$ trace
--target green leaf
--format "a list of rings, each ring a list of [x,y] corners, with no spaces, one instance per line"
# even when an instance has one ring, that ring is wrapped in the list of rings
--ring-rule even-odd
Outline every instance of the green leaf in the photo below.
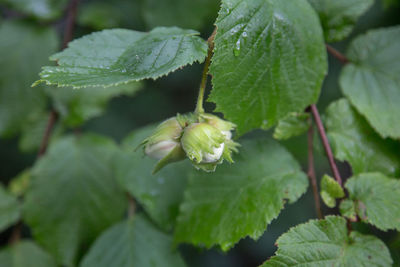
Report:
[[[334,0],[336,1],[328,0],[308,0],[317,12],[320,18],[321,23],[324,31],[325,40],[328,42],[334,42],[342,40],[346,38],[352,31],[358,19],[362,15],[373,5],[374,1],[372,0]]]
[[[350,199],[354,202],[356,211],[358,215],[362,220],[372,224],[383,230],[393,229],[400,230],[400,181],[386,177],[386,176],[380,173],[364,173],[353,177],[348,180],[345,185],[349,193]]]
[[[41,248],[34,243],[28,240],[24,240],[16,243],[0,251],[0,266],[5,267],[55,267],[57,266],[53,258],[46,252]]]
[[[157,229],[141,215],[135,215],[135,217],[114,225],[103,233],[96,241],[88,253],[84,258],[80,266],[83,267],[109,267],[113,266],[124,267],[148,266],[167,267],[181,267],[185,266],[183,261],[178,252],[172,250],[172,238],[161,232]]]
[[[383,242],[374,236],[364,235],[354,231],[349,234],[346,227],[346,222],[344,218],[335,216],[328,216],[323,220],[312,220],[306,223],[292,228],[277,240],[278,250],[274,256],[263,264],[262,267],[277,266],[283,267],[287,266],[322,267],[343,266],[388,267],[392,266],[392,261],[389,251]]]
[[[192,30],[185,30],[174,27],[169,28],[161,27],[146,33],[122,29],[106,30],[85,36],[70,43],[67,49],[52,56],[51,60],[57,61],[60,66],[52,67],[44,67],[40,75],[42,79],[35,83],[45,82],[49,84],[61,86],[72,86],[76,88],[92,86],[111,86],[149,78],[156,79],[189,64],[203,61],[207,52],[207,43],[199,37],[197,32]]]
[[[21,214],[20,209],[20,205],[16,197],[15,197],[6,191],[4,187],[0,184],[0,231],[2,231],[6,229],[17,222],[20,218]]]
[[[210,247],[217,244],[221,246],[223,250],[227,250],[242,238],[249,236],[256,240],[261,236],[270,222],[277,217],[284,206],[286,198],[291,203],[296,201],[307,189],[308,182],[307,178],[294,158],[282,147],[273,140],[261,138],[253,140],[243,141],[239,154],[234,157],[235,163],[231,165],[223,164],[213,173],[195,172],[191,175],[177,222],[175,237],[177,242],[185,242]]]
[[[17,10],[23,13],[36,17],[43,20],[48,20],[55,19],[61,16],[68,1],[66,0],[0,0],[0,2],[8,5],[12,8]]]
[[[46,106],[46,98],[42,87],[32,89],[30,86],[37,78],[37,74],[41,66],[46,63],[48,56],[55,52],[58,47],[57,35],[53,29],[34,26],[20,22],[14,21],[8,21],[0,24],[0,36],[7,36],[7,38],[0,38],[0,136],[8,136],[16,134],[25,123],[30,114],[42,111]]]
[[[189,1],[185,0],[165,0],[161,1],[157,0],[144,0],[142,7],[142,15],[148,27],[151,28],[158,26],[178,26],[184,28],[196,29],[200,30],[209,19],[211,20],[211,16],[214,16],[218,11],[220,1],[210,0],[193,0]]]
[[[353,221],[355,221],[357,220],[357,216],[354,202],[348,199],[346,199],[341,202],[339,207],[340,211],[341,214],[346,217]]]
[[[91,88],[81,88],[73,91],[71,88],[60,88],[50,87],[48,91],[53,98],[54,106],[61,118],[63,124],[69,127],[76,127],[81,125],[88,120],[103,114],[107,106],[108,101],[114,97],[125,95],[133,96],[141,87],[141,83],[131,83],[127,84],[122,84],[108,88],[99,87]]]
[[[351,44],[347,53],[347,57],[352,63],[346,65],[340,76],[340,85],[344,94],[356,108],[367,120],[376,131],[383,137],[400,138],[400,124],[398,118],[400,111],[400,50],[398,46],[400,42],[400,26],[395,27],[373,30],[364,35],[357,37]]]
[[[331,177],[327,175],[324,175],[321,181],[321,189],[320,187],[321,192],[320,193],[322,198],[324,202],[328,207],[332,208],[336,206],[336,199],[338,198],[342,198],[346,195],[345,194],[342,187]]]
[[[322,31],[316,14],[306,0],[299,0],[288,3],[280,0],[224,0],[216,23],[218,30],[215,39],[215,49],[210,71],[213,77],[213,89],[210,96],[210,100],[216,103],[216,110],[224,113],[226,118],[238,125],[238,133],[242,134],[254,128],[261,128],[266,129],[274,125],[281,119],[291,112],[302,112],[309,105],[315,102],[319,95],[322,82],[327,70],[327,58]]]
[[[31,169],[26,169],[20,173],[10,181],[8,187],[8,191],[12,194],[17,197],[22,197],[27,191],[30,185],[31,181]]]
[[[183,199],[183,193],[187,183],[188,173],[193,169],[188,161],[170,164],[154,175],[152,173],[156,160],[146,157],[142,150],[134,151],[143,141],[146,138],[152,134],[156,126],[149,126],[144,128],[137,130],[124,139],[122,146],[123,151],[116,159],[117,162],[116,173],[118,180],[124,189],[128,191],[142,205],[144,209],[149,215],[159,226],[165,230],[171,230],[175,222],[179,210],[179,206]]]
[[[400,151],[400,144],[389,139],[385,140],[380,137],[368,124],[363,117],[358,114],[350,105],[349,101],[345,99],[340,99],[330,105],[326,111],[326,125],[329,138],[331,144],[336,158],[343,161],[348,161],[352,168],[354,174],[366,172],[378,171],[391,176],[400,176],[400,157],[398,151]]]
[[[90,244],[100,232],[122,218],[126,207],[126,197],[116,184],[114,170],[112,162],[118,150],[115,144],[107,138],[91,135],[82,135],[80,136],[69,136],[58,140],[52,144],[45,156],[41,158],[32,170],[32,181],[26,196],[24,208],[24,218],[32,230],[34,238],[55,257],[59,264],[67,266],[74,266],[81,250]]]
[[[280,120],[279,120],[278,124],[274,130],[273,137],[278,140],[286,140],[304,133],[308,130],[310,126],[310,122],[309,121],[310,115],[307,113],[290,113],[284,118]]]

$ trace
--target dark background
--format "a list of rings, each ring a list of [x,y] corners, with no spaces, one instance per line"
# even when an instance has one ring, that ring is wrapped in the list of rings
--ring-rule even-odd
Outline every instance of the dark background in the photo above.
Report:
[[[112,137],[119,141],[136,128],[174,116],[177,112],[182,113],[194,110],[197,91],[201,76],[202,66],[197,65],[187,67],[157,81],[145,81],[144,89],[132,97],[118,97],[109,102],[106,113],[102,116],[90,120],[79,130],[83,131],[92,131]],[[247,238],[243,240],[227,253],[221,252],[217,249],[205,250],[186,245],[180,247],[188,266],[228,267],[244,267],[257,266],[273,254],[276,249],[274,245],[277,238],[290,227],[316,217],[310,188],[305,196],[293,205],[288,205],[279,216],[268,228],[265,234],[257,241]],[[171,26],[172,22],[177,26],[185,27],[189,24],[185,19],[184,11],[180,10],[171,16],[167,16],[168,10],[165,10],[165,14],[150,22],[141,6],[141,1],[112,0],[114,9],[106,9],[90,19],[85,17],[85,10],[93,3],[102,1],[82,1],[79,5],[78,19],[74,34],[74,38],[105,28],[117,27],[134,29],[140,31],[146,31],[157,25]],[[0,181],[5,184],[20,172],[33,164],[36,158],[36,152],[25,154],[18,151],[18,137],[0,139]],[[349,39],[369,29],[400,24],[400,8],[393,6],[385,8],[379,0],[359,21],[353,33],[347,40],[332,45],[344,53]],[[341,96],[337,81],[341,68],[341,63],[329,56],[329,74],[324,83],[319,103],[321,113],[329,103]],[[0,22],[11,18],[20,18],[35,24],[46,24],[57,28],[61,39],[66,21],[64,17],[55,21],[42,22],[26,16],[2,4],[0,0]],[[398,260],[400,247],[400,238],[393,232],[384,233],[363,224],[353,226],[362,232],[378,234],[391,248],[393,260]],[[306,169],[307,145],[306,135],[291,139],[283,143],[295,156]],[[207,38],[213,30],[213,23],[217,15],[218,4],[216,0],[213,4],[207,4],[209,9],[203,20],[193,27],[201,32],[202,37]],[[317,177],[330,172],[325,156],[321,153],[316,153],[316,159]],[[0,244],[5,245],[12,230],[8,230],[0,235]],[[345,164],[340,164],[341,173],[347,178],[350,174],[350,168]],[[207,103],[205,107],[210,113],[213,109],[213,104]],[[325,214],[338,212],[324,207]],[[25,234],[29,235],[28,230],[24,228]],[[158,0],[161,4],[164,0]]]

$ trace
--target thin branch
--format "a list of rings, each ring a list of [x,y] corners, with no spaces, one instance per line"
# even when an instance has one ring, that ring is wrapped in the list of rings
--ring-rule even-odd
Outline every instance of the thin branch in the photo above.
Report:
[[[14,225],[11,235],[8,241],[8,244],[11,245],[16,243],[21,239],[22,225],[22,221],[18,221],[16,225]]]
[[[352,223],[350,219],[348,218],[346,218],[346,224],[349,235],[350,233],[351,231],[352,233]]]
[[[71,0],[68,7],[67,12],[67,16],[66,25],[63,38],[62,49],[66,48],[67,45],[71,40],[73,36],[75,22],[77,11],[77,7],[79,3],[79,0]],[[42,138],[40,146],[37,157],[39,158],[45,154],[48,146],[50,137],[55,124],[58,118],[58,113],[54,110],[52,110],[49,115],[49,116],[46,128]],[[23,224],[21,220],[14,225],[9,241],[9,245],[15,243],[19,241],[21,237],[22,226]]]
[[[315,123],[316,123],[319,133],[325,149],[326,154],[328,158],[330,166],[332,170],[334,177],[338,183],[342,186],[342,180],[336,164],[334,160],[333,154],[330,145],[323,125],[317,108],[315,104],[314,104],[309,107],[311,107],[311,111],[313,115]]]
[[[322,219],[323,217],[318,189],[317,182],[314,165],[313,143],[313,133],[314,135],[312,120],[310,117],[310,126],[308,132],[308,171],[307,173],[311,183],[312,187],[315,205],[316,212],[319,219]]]
[[[74,31],[76,17],[77,13],[77,9],[79,2],[79,0],[71,0],[68,7],[67,12],[66,26],[65,27],[63,41],[62,45],[62,49],[65,49],[70,41],[72,40]]]
[[[130,218],[134,216],[136,209],[136,202],[134,198],[128,193],[127,195],[128,195],[129,204],[128,213],[128,217]]]
[[[38,154],[38,157],[40,157],[44,155],[46,151],[48,146],[51,133],[57,120],[58,116],[57,112],[53,110],[50,114],[49,116],[47,125],[42,139]]]
[[[66,24],[64,32],[63,41],[61,49],[65,49],[70,41],[72,40],[73,36],[76,17],[77,13],[77,8],[80,0],[71,0],[69,4],[67,9],[66,20]],[[44,155],[47,149],[49,142],[50,137],[55,124],[58,118],[58,113],[54,110],[52,110],[49,116],[47,125],[41,143],[38,154],[38,158]]]
[[[343,64],[346,64],[350,62],[346,56],[345,56],[337,50],[331,46],[327,44],[326,45],[327,51],[333,56],[337,59]]]
[[[196,112],[200,113],[204,112],[203,104],[204,98],[205,90],[207,83],[208,73],[214,48],[214,40],[216,33],[216,27],[213,32],[209,38],[208,39],[208,54],[204,64],[204,68],[203,70],[202,77],[199,90],[199,93],[196,106]]]

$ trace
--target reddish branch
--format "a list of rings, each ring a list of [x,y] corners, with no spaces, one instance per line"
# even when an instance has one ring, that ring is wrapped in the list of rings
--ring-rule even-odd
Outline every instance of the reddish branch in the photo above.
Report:
[[[318,218],[321,219],[323,218],[320,201],[318,188],[314,165],[313,142],[313,127],[311,119],[310,121],[310,126],[308,132],[308,171],[307,173],[311,183],[312,187],[315,204],[315,207]]]
[[[70,41],[72,40],[77,12],[77,8],[80,0],[71,0],[68,6],[67,11],[66,20],[66,24],[64,32],[63,41],[61,49],[65,49]],[[49,116],[47,125],[39,148],[38,157],[40,157],[44,155],[47,149],[53,128],[58,118],[58,113],[54,110],[52,110]]]
[[[53,110],[50,114],[49,116],[47,125],[41,142],[38,154],[38,157],[40,157],[44,155],[47,149],[51,133],[57,120],[58,116],[57,112]]]
[[[63,38],[62,49],[66,48],[68,43],[72,40],[73,36],[75,22],[77,11],[77,7],[79,3],[79,0],[71,0],[67,9],[67,16],[65,29]],[[47,149],[49,142],[50,137],[55,124],[58,118],[58,114],[55,110],[51,110],[48,121],[40,146],[38,153],[38,158],[44,155]],[[19,221],[13,228],[13,230],[9,240],[9,245],[19,241],[21,237],[22,225],[22,221]]]
[[[79,2],[79,0],[71,0],[68,7],[67,12],[66,26],[65,27],[63,41],[62,45],[62,49],[65,49],[70,41],[72,40],[74,31],[76,17],[77,13],[77,9]]]
[[[349,63],[349,62],[348,58],[331,46],[327,44],[326,45],[327,51],[333,56],[337,59],[343,64],[345,64]]]
[[[334,160],[333,154],[330,145],[323,125],[317,108],[315,104],[314,104],[310,106],[313,117],[316,124],[327,156],[329,161],[330,166],[332,170],[334,177],[338,183],[342,186],[342,180],[336,164]]]

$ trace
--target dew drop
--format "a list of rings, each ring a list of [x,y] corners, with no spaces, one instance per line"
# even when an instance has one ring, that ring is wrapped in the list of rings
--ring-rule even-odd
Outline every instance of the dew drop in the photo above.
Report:
[[[235,46],[234,51],[233,50],[235,56],[239,56],[240,55],[241,43],[241,39],[237,39],[239,40],[237,41]]]
[[[265,130],[269,128],[268,125],[268,120],[263,120],[261,127],[261,129],[264,129]]]

